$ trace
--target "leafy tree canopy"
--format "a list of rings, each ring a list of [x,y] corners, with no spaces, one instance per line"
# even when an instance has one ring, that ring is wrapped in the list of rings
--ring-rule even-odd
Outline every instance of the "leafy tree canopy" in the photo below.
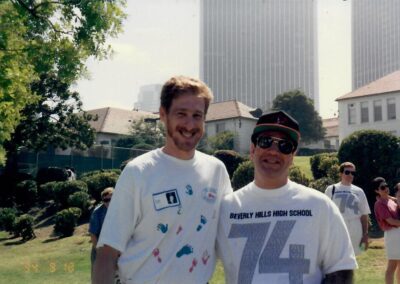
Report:
[[[213,151],[220,150],[232,150],[234,149],[234,145],[235,133],[231,131],[223,131],[214,136],[208,137],[207,142],[210,147]]]
[[[81,77],[87,74],[85,63],[89,57],[104,59],[110,54],[111,50],[106,41],[108,37],[117,35],[121,30],[125,15],[121,9],[126,5],[125,0],[60,0],[56,1],[14,0],[0,0],[0,162],[4,160],[4,145],[9,153],[15,153],[19,146],[26,146],[32,149],[39,150],[51,145],[63,148],[70,146],[84,149],[93,142],[93,133],[87,122],[92,118],[85,114],[77,114],[81,109],[82,104],[78,93],[71,90],[71,86]],[[8,140],[7,146],[3,144]]]
[[[116,146],[119,147],[131,148],[148,150],[160,147],[164,145],[165,141],[165,128],[163,124],[158,120],[145,118],[141,118],[132,122],[131,129],[131,134],[127,137],[121,138],[116,142]]]
[[[286,112],[290,115],[297,120],[300,126],[301,136],[302,141],[307,142],[318,141],[324,138],[325,130],[322,125],[322,120],[318,113],[315,110],[313,101],[309,98],[302,92],[298,90],[293,90],[279,95],[274,99],[272,109],[277,110],[282,110]]]

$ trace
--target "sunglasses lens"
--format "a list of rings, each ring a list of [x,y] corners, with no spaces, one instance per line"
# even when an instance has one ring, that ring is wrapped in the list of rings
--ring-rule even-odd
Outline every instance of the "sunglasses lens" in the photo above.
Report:
[[[344,171],[345,175],[350,175],[350,174],[354,176],[357,174],[355,173],[357,172],[353,171],[346,170]]]
[[[279,142],[278,146],[280,151],[284,154],[289,154],[293,152],[294,146],[291,142],[286,140],[283,140]]]
[[[387,188],[389,186],[386,184],[382,185],[380,185],[380,189],[383,190]]]
[[[273,141],[271,137],[264,136],[260,136],[257,142],[257,144],[258,146],[263,149],[266,149],[272,146]]]
[[[294,148],[294,146],[292,142],[288,140],[272,138],[272,137],[265,136],[261,136],[257,141],[257,144],[260,148],[265,149],[269,148],[272,146],[273,142],[277,142],[279,151],[284,154],[289,154],[293,152]]]

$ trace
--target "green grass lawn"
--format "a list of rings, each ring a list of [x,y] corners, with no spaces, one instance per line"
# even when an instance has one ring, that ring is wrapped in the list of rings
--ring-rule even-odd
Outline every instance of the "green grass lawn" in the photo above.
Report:
[[[294,159],[294,165],[299,166],[303,173],[304,172],[306,174],[307,178],[312,179],[312,175],[310,163],[310,156],[295,156]]]
[[[28,283],[33,284],[51,283],[58,284],[66,283],[71,284],[90,283],[90,248],[89,237],[85,235],[87,224],[80,227],[78,235],[62,239],[55,239],[39,233],[37,238],[22,244],[18,239],[10,239],[8,235],[4,232],[0,232],[0,282],[10,284]],[[376,239],[371,241],[371,249],[358,258],[359,268],[355,273],[356,277],[355,283],[363,284],[374,283],[383,283],[386,260],[384,254],[382,239]],[[210,284],[221,284],[225,283],[223,269],[219,262]]]

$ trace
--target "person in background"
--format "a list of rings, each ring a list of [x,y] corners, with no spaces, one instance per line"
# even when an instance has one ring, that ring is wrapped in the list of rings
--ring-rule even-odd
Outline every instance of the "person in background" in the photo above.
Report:
[[[113,191],[113,187],[108,187],[101,192],[101,196],[102,202],[100,205],[95,208],[91,215],[89,226],[89,232],[91,239],[92,246],[91,253],[91,274],[93,280],[93,272],[94,264],[96,257],[96,248],[98,240],[107,211],[109,205],[112,197]]]
[[[338,207],[344,219],[351,238],[353,248],[356,256],[360,254],[364,250],[368,250],[368,231],[369,219],[368,215],[371,213],[366,196],[363,190],[352,183],[356,174],[356,168],[354,164],[350,162],[345,162],[340,165],[339,170],[340,182],[327,187],[325,193]]]
[[[204,134],[205,118],[212,95],[210,89],[200,80],[182,76],[169,78],[161,90],[160,118],[166,129],[166,137],[165,146],[137,157],[128,163],[118,179],[113,197],[98,242],[98,254],[96,259],[93,283],[112,283],[116,265],[122,283],[207,283],[213,274],[216,260],[215,244],[221,198],[227,193],[232,192],[228,173],[223,163],[218,159],[195,150],[196,146]]]
[[[67,180],[70,181],[76,180],[76,178],[75,169],[71,167],[66,167],[65,169],[67,173]]]
[[[384,232],[385,253],[388,261],[385,273],[385,284],[393,284],[395,275],[396,274],[397,283],[400,283],[400,230],[399,209],[397,204],[389,194],[389,188],[384,178],[378,177],[372,180],[372,188],[378,196],[377,200],[374,205],[375,216],[379,226]],[[400,192],[397,184],[396,199],[400,201]]]
[[[232,284],[253,283],[335,283],[339,284],[352,283],[353,271],[357,265],[350,238],[343,219],[337,207],[326,195],[289,180],[289,169],[292,164],[300,138],[300,132],[298,122],[281,110],[260,116],[251,136],[250,156],[254,166],[254,181],[224,198],[222,202],[217,242],[218,253],[221,257],[224,266],[226,283]]]

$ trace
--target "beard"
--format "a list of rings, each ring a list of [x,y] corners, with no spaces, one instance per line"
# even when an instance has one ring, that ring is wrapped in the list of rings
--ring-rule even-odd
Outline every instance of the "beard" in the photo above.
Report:
[[[176,148],[182,151],[189,152],[195,149],[197,145],[201,139],[203,135],[203,132],[201,128],[195,128],[189,131],[187,131],[184,127],[176,126],[175,127],[175,128],[170,124],[168,120],[167,121],[166,125],[167,131],[167,136],[169,136],[175,144]],[[187,137],[182,134],[184,133],[191,133],[192,135],[191,137]]]

